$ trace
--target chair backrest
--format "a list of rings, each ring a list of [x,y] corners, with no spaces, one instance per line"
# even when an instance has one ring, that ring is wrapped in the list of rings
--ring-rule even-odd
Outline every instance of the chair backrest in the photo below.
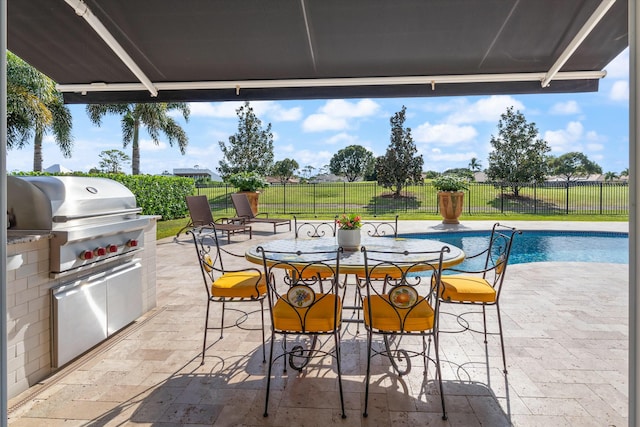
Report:
[[[495,223],[492,228],[488,247],[486,250],[486,256],[484,266],[483,277],[497,290],[497,297],[499,295],[509,260],[514,238],[516,234],[522,234],[522,232],[514,228]]]
[[[315,332],[328,332],[339,328],[341,315],[341,304],[338,289],[340,248],[330,251],[297,252],[270,251],[258,246],[257,252],[262,254],[264,270],[268,289],[268,299],[270,308],[272,325],[278,330],[286,329],[290,331]],[[333,322],[318,326],[318,319],[317,312],[326,313],[328,309],[333,309]],[[274,305],[279,304],[278,312],[280,320],[274,319]],[[283,317],[291,327],[285,328],[281,327]]]
[[[189,211],[192,224],[193,227],[199,227],[210,224],[214,222],[208,200],[205,195],[200,195],[198,196],[186,196],[186,203]]]
[[[361,229],[366,232],[368,236],[373,237],[377,237],[388,236],[392,235],[397,238],[398,232],[398,215],[396,215],[395,220],[391,221],[363,221]]]
[[[327,237],[331,236],[335,237],[336,235],[337,224],[336,223],[338,216],[337,214],[332,222],[324,221],[326,222],[298,222],[297,217],[294,215],[294,222],[295,238],[303,237],[314,238]]]
[[[246,194],[240,193],[231,193],[232,202],[236,211],[237,217],[255,218],[255,216],[250,204],[250,203]]]
[[[366,299],[365,316],[368,316],[369,325],[376,325],[372,318],[373,313],[383,313],[386,318],[387,332],[419,332],[436,328],[439,308],[439,301],[436,297],[440,291],[444,254],[450,252],[449,246],[444,245],[440,250],[430,251],[399,251],[395,252],[387,251],[369,250],[365,247],[360,248],[364,255],[364,262],[366,273]],[[428,312],[433,314],[432,324],[424,323],[424,317]],[[424,305],[428,303],[429,309]]]
[[[195,228],[186,232],[192,235],[197,258],[199,263],[207,293],[211,298],[211,285],[214,281],[225,273],[224,267],[215,227],[212,221],[211,226]]]

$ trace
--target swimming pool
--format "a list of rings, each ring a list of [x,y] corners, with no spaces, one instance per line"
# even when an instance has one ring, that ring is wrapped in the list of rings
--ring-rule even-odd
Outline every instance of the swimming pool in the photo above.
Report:
[[[628,264],[628,234],[615,232],[554,231],[533,231],[525,230],[522,234],[515,237],[510,258],[510,264],[551,261],[558,262],[596,262]],[[465,232],[430,233],[426,234],[408,234],[401,236],[414,238],[435,239],[452,244],[463,249],[467,255],[471,255],[482,251],[487,247],[490,234],[490,231],[470,231]],[[468,265],[469,261],[465,261],[461,268],[473,268],[477,267]]]

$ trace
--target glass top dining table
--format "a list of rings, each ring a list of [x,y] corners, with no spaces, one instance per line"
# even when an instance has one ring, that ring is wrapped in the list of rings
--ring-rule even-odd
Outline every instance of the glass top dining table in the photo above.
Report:
[[[438,251],[444,246],[449,247],[449,252],[444,252],[443,268],[452,267],[464,261],[465,255],[463,250],[453,245],[432,239],[381,237],[372,237],[363,235],[361,243],[367,250],[374,251],[403,252],[401,251],[415,252]],[[249,248],[245,254],[246,259],[252,263],[263,264],[262,253],[257,249],[261,247],[267,252],[272,251],[276,252],[301,253],[298,257],[300,263],[307,262],[304,252],[325,251],[334,251],[338,248],[337,239],[333,237],[325,237],[321,238],[307,238],[271,240]],[[340,273],[351,274],[364,273],[364,254],[359,250],[354,251],[344,251],[340,257]],[[276,254],[267,254],[275,260],[280,257]],[[288,257],[286,261],[295,263],[296,259]],[[400,258],[396,261],[406,261],[406,257]]]

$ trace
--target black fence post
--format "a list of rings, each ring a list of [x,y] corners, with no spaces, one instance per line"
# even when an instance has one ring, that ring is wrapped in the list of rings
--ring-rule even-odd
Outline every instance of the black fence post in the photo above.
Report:
[[[570,213],[569,212],[569,185],[570,185],[568,181],[567,180],[566,187],[566,214]]]
[[[317,201],[316,192],[316,187],[317,183],[313,182],[315,183],[312,183],[313,187],[313,211],[315,217],[316,215],[316,199]]]
[[[501,192],[500,201],[500,209],[501,213],[504,213],[504,186],[502,183],[500,187]]]
[[[603,213],[603,183],[601,182],[599,183],[600,187],[600,195],[599,210],[601,216]]]
[[[377,191],[378,187],[376,182],[375,182],[371,184],[374,185],[374,216],[377,216],[377,201],[378,203]]]
[[[346,213],[346,182],[343,182],[343,212]]]
[[[283,213],[287,213],[286,202],[286,183],[284,182],[282,183],[283,199]]]

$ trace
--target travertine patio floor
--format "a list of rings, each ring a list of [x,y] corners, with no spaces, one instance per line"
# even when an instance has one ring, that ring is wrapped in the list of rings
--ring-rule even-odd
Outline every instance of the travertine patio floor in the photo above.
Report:
[[[501,302],[506,340],[508,375],[503,374],[498,336],[491,336],[486,347],[479,333],[441,334],[441,352],[448,421],[441,420],[440,399],[431,369],[426,376],[418,365],[404,377],[394,375],[387,361],[379,357],[374,364],[369,418],[362,418],[366,361],[366,336],[354,323],[344,324],[342,345],[346,419],[340,417],[337,376],[330,359],[314,360],[302,374],[290,369],[283,375],[280,361],[274,370],[268,419],[263,417],[266,364],[262,364],[261,339],[259,327],[258,313],[251,313],[242,328],[228,328],[222,341],[212,332],[204,366],[200,365],[205,303],[205,291],[189,235],[181,235],[177,242],[170,238],[157,242],[158,306],[108,341],[9,402],[9,423],[13,426],[100,426],[140,425],[159,426],[198,425],[351,426],[627,426],[628,374],[628,265],[583,263],[538,263],[510,265]],[[293,238],[293,232],[280,232],[274,236],[269,224],[256,224],[253,239],[237,234],[225,248],[238,253],[266,239]],[[524,229],[566,229],[627,231],[627,223],[526,223],[512,224]],[[400,221],[400,232],[437,231],[444,227],[436,221]],[[465,221],[459,229],[486,229],[488,222]],[[455,317],[444,315],[442,329],[456,328]],[[496,325],[494,311],[489,310],[489,325]],[[214,304],[213,321],[219,319],[219,306]],[[249,312],[257,308],[257,304],[243,307]]]

